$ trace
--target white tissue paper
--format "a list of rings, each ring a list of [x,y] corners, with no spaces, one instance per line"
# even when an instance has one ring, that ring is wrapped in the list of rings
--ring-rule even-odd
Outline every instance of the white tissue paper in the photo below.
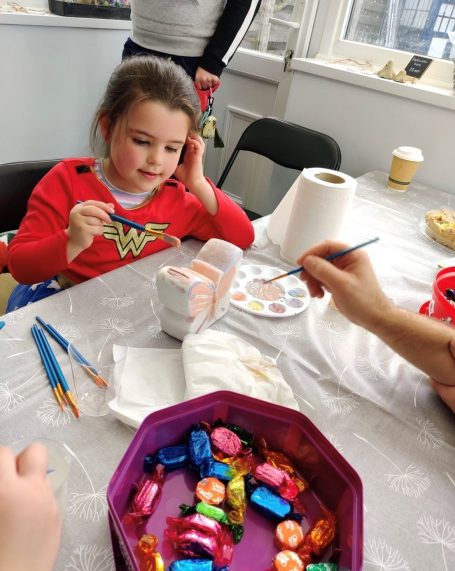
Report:
[[[274,360],[266,356],[262,356],[258,349],[234,335],[209,329],[199,334],[190,334],[185,336],[181,349],[138,348],[114,346],[114,356],[117,363],[114,373],[116,396],[109,404],[112,414],[125,423],[136,428],[150,413],[198,396],[220,390],[227,390],[243,394],[298,410],[298,404],[289,385],[285,381]]]
[[[298,404],[293,395],[292,389],[285,381],[273,358],[262,356],[259,350],[242,339],[234,335],[209,329],[200,334],[189,334],[184,338],[182,348],[186,383],[185,400],[197,397],[212,392],[220,390],[228,390],[285,406],[298,410]]]
[[[281,246],[280,254],[283,259],[294,264],[303,252],[313,245],[326,239],[335,239],[339,238],[350,210],[358,181],[347,175],[334,170],[319,168],[304,169],[270,217],[267,233],[272,242]]]

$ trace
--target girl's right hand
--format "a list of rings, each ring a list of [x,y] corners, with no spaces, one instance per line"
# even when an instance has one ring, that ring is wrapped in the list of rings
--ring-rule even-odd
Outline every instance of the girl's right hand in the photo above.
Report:
[[[89,200],[75,205],[70,212],[69,219],[69,224],[66,231],[68,236],[67,251],[68,264],[80,253],[92,244],[95,236],[100,236],[103,232],[103,225],[111,222],[109,214],[114,212],[114,205],[111,203],[106,203],[99,201]]]

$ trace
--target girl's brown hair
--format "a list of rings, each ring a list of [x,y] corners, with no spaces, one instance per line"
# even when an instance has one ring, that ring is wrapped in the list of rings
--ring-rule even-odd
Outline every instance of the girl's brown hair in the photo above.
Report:
[[[124,60],[114,71],[111,76],[102,101],[99,106],[92,122],[90,134],[90,141],[93,152],[98,156],[105,156],[108,152],[108,146],[99,132],[99,125],[101,117],[106,117],[111,129],[120,118],[127,114],[133,104],[143,101],[155,101],[163,104],[171,110],[179,110],[185,113],[190,121],[190,131],[197,132],[200,113],[200,102],[192,80],[181,67],[166,59],[153,56],[134,56]],[[101,150],[101,154],[96,153]]]

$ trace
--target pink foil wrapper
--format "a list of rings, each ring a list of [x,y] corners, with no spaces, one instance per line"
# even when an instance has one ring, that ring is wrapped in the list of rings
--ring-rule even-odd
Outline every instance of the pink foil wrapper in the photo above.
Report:
[[[238,455],[242,449],[242,444],[240,438],[233,432],[226,428],[220,427],[216,428],[211,432],[210,437],[212,444],[219,450],[228,456],[232,457]]]
[[[142,481],[134,497],[129,515],[135,517],[142,517],[151,515],[154,511],[161,495],[163,482],[165,473],[163,465],[157,465],[151,477]]]
[[[176,536],[184,531],[193,529],[194,530],[199,531],[207,535],[215,538],[220,536],[222,529],[221,524],[215,520],[204,515],[198,513],[179,518],[175,517],[168,517],[166,521],[169,527],[167,532],[172,534],[171,529],[176,531]]]
[[[285,472],[279,469],[274,467],[267,463],[262,463],[256,467],[254,474],[255,478],[262,483],[272,488],[277,489],[280,487],[284,480]]]

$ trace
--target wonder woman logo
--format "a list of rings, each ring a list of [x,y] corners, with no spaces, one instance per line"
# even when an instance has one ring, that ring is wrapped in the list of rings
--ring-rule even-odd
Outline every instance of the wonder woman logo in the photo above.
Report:
[[[119,222],[113,221],[112,223],[104,225],[103,235],[106,239],[115,241],[118,252],[121,259],[125,258],[130,251],[133,257],[139,256],[148,242],[153,242],[158,238],[144,232],[139,231],[134,228],[129,228],[125,234],[123,224]],[[144,227],[154,230],[164,231],[169,225],[169,223],[158,224],[154,223],[148,223]]]

